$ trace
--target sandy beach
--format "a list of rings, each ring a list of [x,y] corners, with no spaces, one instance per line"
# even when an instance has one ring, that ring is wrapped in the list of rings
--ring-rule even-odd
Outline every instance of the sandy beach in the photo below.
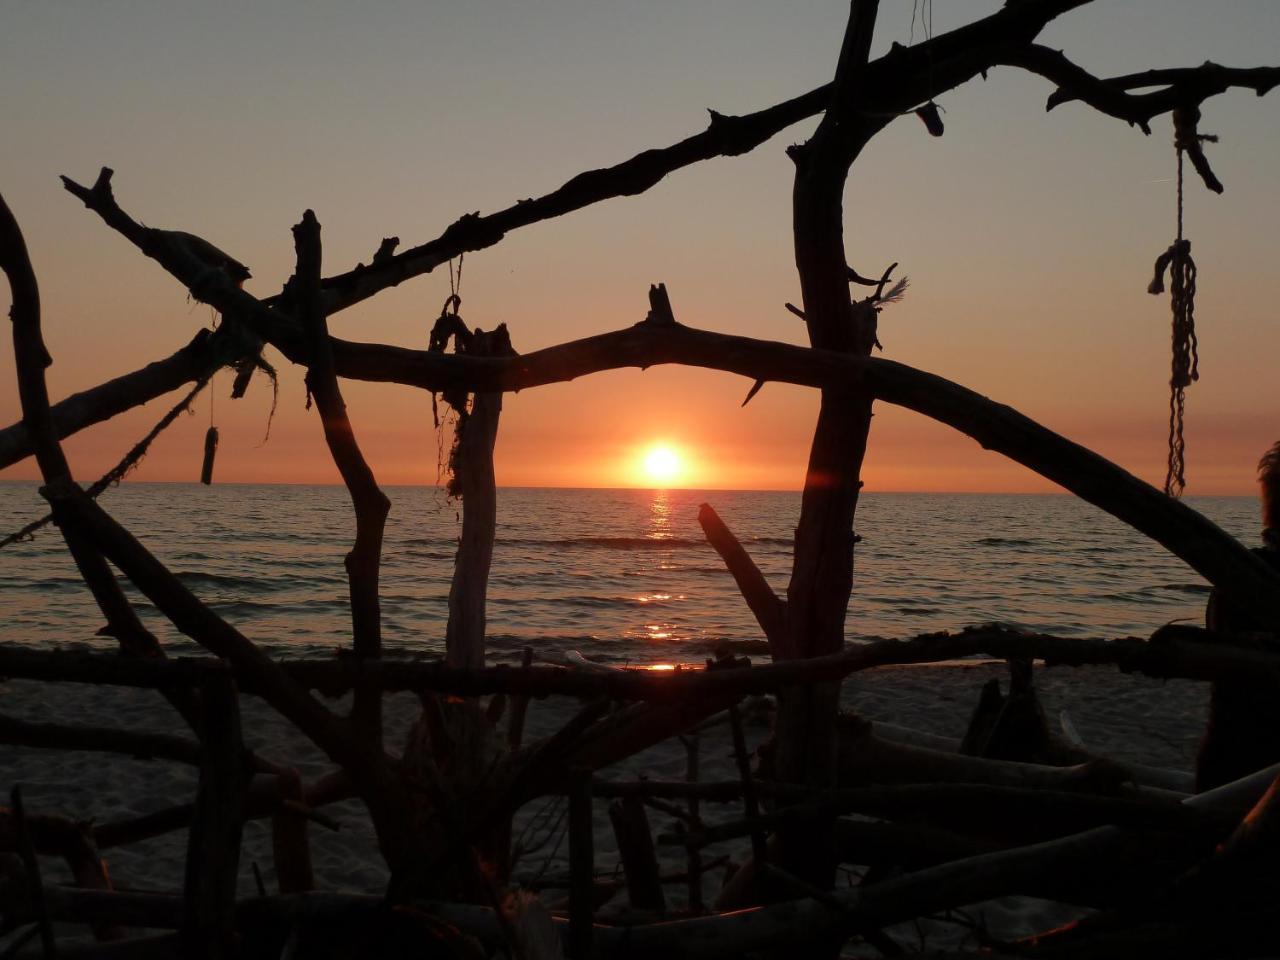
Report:
[[[1207,705],[1207,685],[1180,681],[1154,681],[1104,668],[1057,668],[1036,671],[1042,701],[1052,725],[1064,710],[1090,750],[1121,761],[1184,771],[1190,770]],[[28,809],[102,824],[150,813],[194,798],[197,772],[190,765],[101,754],[6,747],[0,753],[0,782],[22,785]],[[947,737],[960,738],[982,682],[1007,672],[999,662],[881,668],[852,677],[845,685],[845,703],[870,719]],[[0,710],[18,719],[179,733],[183,723],[163,700],[148,690],[10,681],[0,684]],[[313,824],[310,836],[318,888],[378,894],[388,878],[360,803],[349,801],[325,808],[342,826],[336,833]],[[104,851],[114,884],[121,889],[176,891],[181,888],[186,833],[178,831],[160,838]],[[545,842],[516,865],[516,878],[545,880],[567,874],[567,843],[562,838],[564,800],[550,797],[527,804],[515,822],[515,836],[529,846]],[[242,698],[244,735],[249,745],[269,757],[294,763],[307,781],[328,770],[328,764],[291,726],[253,697]],[[987,927],[1010,936],[1030,933],[1072,916],[1059,906],[1021,898],[982,905],[979,911]],[[600,772],[615,779],[684,779],[686,755],[679,743],[671,740]],[[269,891],[274,888],[269,820],[245,825],[240,877],[242,895],[254,894],[253,863],[259,866]],[[701,734],[702,779],[716,780],[736,778],[727,725],[721,724]],[[576,702],[555,698],[530,704],[526,738],[530,741],[553,733],[579,706]],[[602,800],[597,800],[596,862],[599,877],[613,876],[617,865],[616,846]],[[398,745],[417,712],[417,700],[408,694],[387,697],[387,743]],[[768,735],[768,711],[748,712],[747,735],[751,749]],[[703,856],[741,862],[747,853],[746,840],[706,848]],[[964,930],[944,924],[932,931],[902,930],[903,937],[931,936],[930,942],[963,940]],[[658,847],[663,872],[674,874],[684,870],[684,851],[677,846]],[[739,803],[703,806],[707,822],[741,818]],[[45,871],[50,883],[71,880],[64,863],[46,858]],[[654,835],[670,832],[676,821],[656,811],[649,811]],[[627,906],[624,892],[600,909],[602,922]],[[709,899],[718,891],[724,870],[708,871],[704,889]],[[669,906],[679,909],[685,901],[684,886],[669,886]],[[543,900],[553,903],[562,892],[549,888]]]

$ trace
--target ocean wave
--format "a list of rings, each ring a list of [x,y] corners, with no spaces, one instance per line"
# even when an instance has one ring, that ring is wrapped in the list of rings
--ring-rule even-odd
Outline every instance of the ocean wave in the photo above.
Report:
[[[1207,584],[1188,583],[1184,584],[1174,583],[1159,586],[1151,589],[1196,595],[1202,595],[1206,596],[1210,593],[1212,588]]]
[[[497,541],[497,546],[514,545],[548,546],[557,547],[579,547],[622,550],[641,549],[680,549],[701,548],[709,546],[704,539],[685,538],[584,536],[564,538],[502,538]]]

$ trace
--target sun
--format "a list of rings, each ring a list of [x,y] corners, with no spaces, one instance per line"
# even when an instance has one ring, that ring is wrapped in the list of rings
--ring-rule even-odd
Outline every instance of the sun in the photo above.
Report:
[[[642,460],[642,467],[645,478],[650,482],[660,485],[666,485],[678,480],[686,470],[682,454],[670,444],[656,442],[645,450]]]

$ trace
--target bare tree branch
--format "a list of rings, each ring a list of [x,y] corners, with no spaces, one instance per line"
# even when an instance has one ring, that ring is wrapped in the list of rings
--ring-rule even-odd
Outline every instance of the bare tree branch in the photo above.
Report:
[[[354,651],[359,664],[381,657],[381,631],[379,579],[383,535],[390,502],[377,483],[355,437],[334,370],[333,353],[319,291],[321,255],[320,225],[311,209],[305,212],[301,222],[293,228],[297,253],[296,296],[298,313],[310,340],[311,360],[306,381],[322,421],[326,443],[348,490],[356,516],[356,540],[345,560],[349,583]],[[352,721],[373,750],[381,751],[381,693],[357,684],[352,709]]]

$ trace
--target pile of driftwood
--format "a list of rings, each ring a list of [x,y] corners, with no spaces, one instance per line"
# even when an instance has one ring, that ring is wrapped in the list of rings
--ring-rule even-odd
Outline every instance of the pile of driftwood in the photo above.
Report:
[[[489,215],[464,215],[436,239],[398,254],[388,238],[366,266],[323,278],[319,221],[309,210],[294,229],[297,270],[279,295],[261,300],[244,290],[242,265],[192,233],[144,227],[117,203],[107,168],[91,187],[63,178],[68,190],[223,319],[173,355],[51,405],[36,280],[15,218],[0,201],[0,264],[8,278],[23,421],[0,432],[0,466],[34,455],[56,524],[123,657],[3,651],[0,675],[156,688],[182,714],[194,738],[3,722],[8,742],[62,749],[102,749],[199,764],[199,790],[192,803],[131,824],[82,825],[24,810],[18,792],[0,820],[0,844],[22,862],[0,880],[3,916],[42,939],[45,956],[479,956],[652,956],[835,955],[851,940],[888,956],[905,952],[884,927],[994,897],[1021,893],[1100,909],[1086,920],[1020,944],[987,942],[985,953],[1047,956],[1256,955],[1274,939],[1277,817],[1273,770],[1189,799],[1142,783],[1143,773],[1069,750],[1046,735],[1026,682],[1026,663],[1104,663],[1153,675],[1216,679],[1276,670],[1280,660],[1259,648],[1174,631],[1158,638],[1089,642],[983,630],[845,648],[861,467],[875,399],[915,409],[1022,463],[1150,536],[1264,622],[1280,622],[1280,577],[1192,509],[1018,413],[945,379],[871,355],[888,272],[869,282],[847,264],[842,189],[860,150],[895,117],[918,112],[932,135],[943,133],[932,98],[998,66],[1021,67],[1057,85],[1049,106],[1073,99],[1141,128],[1168,112],[1189,144],[1204,100],[1235,86],[1266,93],[1280,80],[1280,68],[1195,67],[1100,79],[1034,40],[1049,21],[1089,0],[1021,0],[957,30],[869,59],[878,3],[854,0],[834,82],[748,116],[713,114],[707,130]],[[678,363],[717,369],[821,390],[787,596],[777,596],[711,508],[700,519],[760,625],[769,665],[725,658],[704,670],[663,674],[484,664],[485,598],[498,507],[492,467],[503,393],[617,367]],[[337,339],[327,328],[332,315],[462,254],[497,244],[507,232],[616,196],[639,194],[681,166],[752,150],[788,125],[821,114],[815,135],[792,149],[795,248],[809,348],[698,330],[678,323],[664,287],[651,288],[648,318],[633,327],[519,356],[504,327],[485,335],[445,309],[427,351]],[[328,447],[352,497],[356,535],[349,556],[351,649],[337,660],[277,662],[194,594],[95,501],[105,482],[82,488],[73,478],[60,439],[163,394],[194,383],[160,429],[224,366],[236,367],[239,392],[269,345],[304,368]],[[360,449],[341,395],[340,378],[390,381],[440,394],[458,414],[452,485],[464,507],[443,661],[403,663],[383,659],[378,585],[383,526],[390,505]],[[963,753],[903,742],[838,709],[841,678],[872,665],[950,658],[980,653],[1016,662],[1017,690],[977,718]],[[346,796],[363,801],[392,877],[383,897],[312,891],[306,832],[329,801]],[[532,893],[508,887],[512,814],[533,797],[568,795],[571,868],[567,917],[551,920]],[[735,735],[739,777],[724,783],[688,781],[604,783],[593,772],[726,712]],[[190,830],[185,890],[165,896],[111,890],[101,849],[175,829]],[[331,774],[304,784],[287,759],[247,753],[239,734],[237,691],[261,696],[333,762]],[[597,925],[591,797],[608,797],[632,908],[629,923]],[[279,893],[238,900],[239,838],[245,817],[272,817]],[[668,911],[644,806],[681,811],[687,907]],[[117,570],[211,659],[171,661],[119,586]],[[522,733],[526,698],[571,693],[587,703],[555,736],[526,745]],[[731,837],[750,838],[751,854],[710,905],[702,900],[703,847]],[[744,695],[776,693],[774,736],[752,769],[736,710]],[[384,743],[383,694],[396,689],[423,694],[423,712],[401,751]],[[39,853],[66,856],[77,886],[42,884]],[[101,943],[73,947],[55,942],[54,921],[89,924]],[[858,886],[837,888],[839,863],[866,865]],[[350,714],[340,715],[313,694],[351,692]],[[710,801],[742,803],[736,819],[709,818]],[[150,434],[105,480],[119,479],[145,450]],[[1211,186],[1218,184],[1201,153],[1193,164]],[[870,296],[852,299],[849,284],[870,284]]]

